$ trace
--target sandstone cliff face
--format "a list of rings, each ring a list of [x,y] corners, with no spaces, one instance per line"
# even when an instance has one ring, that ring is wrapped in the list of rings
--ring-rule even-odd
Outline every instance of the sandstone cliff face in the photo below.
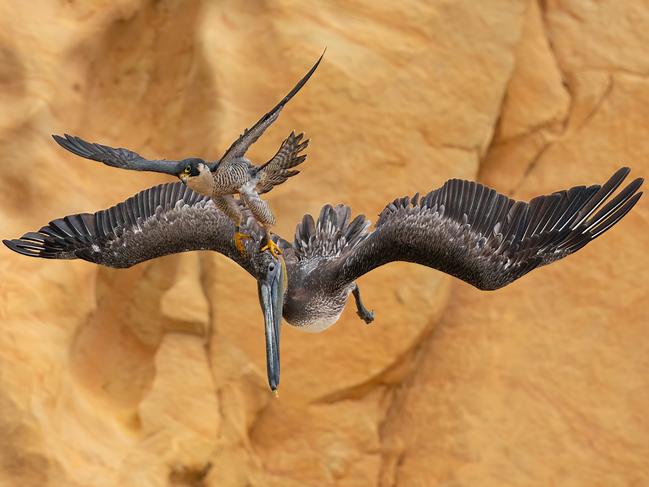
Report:
[[[262,324],[253,281],[232,263],[208,252],[172,256],[117,272],[82,262],[36,261],[0,249],[0,486],[300,486],[304,485],[457,486],[649,486],[649,328],[649,205],[643,200],[611,233],[562,262],[537,271],[504,290],[486,294],[429,269],[395,263],[360,279],[366,303],[378,313],[373,326],[363,325],[350,305],[337,326],[317,336],[283,328],[281,398],[275,401],[266,387]],[[375,216],[391,198],[434,188],[450,177],[478,179],[521,200],[574,185],[604,181],[619,165],[629,164],[637,175],[649,175],[649,56],[649,7],[641,2],[536,1],[377,2],[198,2],[129,0],[88,2],[0,2],[0,236],[12,238],[62,215],[104,208],[164,179],[152,175],[122,172],[63,153],[48,134],[66,132],[158,157],[219,156],[235,136],[284,94],[327,46],[326,58],[317,73],[251,153],[255,161],[269,157],[291,129],[304,130],[312,141],[303,174],[268,195],[279,220],[278,232],[288,238],[304,212],[316,213],[324,202],[348,202],[355,212]]]

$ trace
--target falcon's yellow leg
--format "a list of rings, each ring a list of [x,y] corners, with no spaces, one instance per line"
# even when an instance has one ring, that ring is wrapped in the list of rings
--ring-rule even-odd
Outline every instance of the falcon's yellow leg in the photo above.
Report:
[[[275,256],[277,257],[282,254],[281,250],[277,245],[271,238],[269,234],[268,239],[266,245],[261,248],[260,251],[261,252],[268,250]]]
[[[245,248],[242,241],[246,239],[250,239],[251,237],[250,235],[246,234],[240,232],[238,226],[234,235],[234,243],[236,248],[239,252],[241,255],[245,255]]]

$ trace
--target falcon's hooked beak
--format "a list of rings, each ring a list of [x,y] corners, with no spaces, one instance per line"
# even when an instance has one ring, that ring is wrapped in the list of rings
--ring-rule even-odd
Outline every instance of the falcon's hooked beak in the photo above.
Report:
[[[272,391],[276,391],[278,387],[280,378],[280,360],[279,355],[280,331],[285,293],[287,286],[287,273],[285,263],[282,257],[273,257],[267,265],[265,276],[260,278],[258,282],[258,292],[261,307],[264,315],[268,381]]]
[[[192,170],[191,166],[188,165],[183,168],[183,171],[177,174],[178,178],[186,185],[190,177]]]

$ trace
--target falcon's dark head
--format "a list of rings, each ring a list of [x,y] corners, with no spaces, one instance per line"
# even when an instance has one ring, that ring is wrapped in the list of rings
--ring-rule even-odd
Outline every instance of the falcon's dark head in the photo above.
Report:
[[[195,191],[201,194],[208,195],[212,195],[213,186],[214,182],[211,171],[205,161],[199,158],[190,158],[182,160],[179,165],[180,171],[177,175],[181,181]]]
[[[198,158],[189,158],[182,160],[180,165],[181,171],[178,175],[180,179],[199,176],[200,172],[200,165],[205,166],[205,160]]]

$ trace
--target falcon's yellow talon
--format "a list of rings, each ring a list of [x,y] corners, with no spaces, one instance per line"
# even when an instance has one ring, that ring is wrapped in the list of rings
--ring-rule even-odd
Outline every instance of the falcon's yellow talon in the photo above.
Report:
[[[273,240],[269,238],[265,246],[263,246],[260,250],[260,252],[265,252],[263,251],[269,250],[273,255],[277,257],[281,255],[282,254],[281,250]]]
[[[243,244],[243,240],[252,238],[250,236],[250,235],[242,233],[238,231],[234,233],[234,243],[236,248],[239,252],[241,255],[245,255],[245,248]]]

